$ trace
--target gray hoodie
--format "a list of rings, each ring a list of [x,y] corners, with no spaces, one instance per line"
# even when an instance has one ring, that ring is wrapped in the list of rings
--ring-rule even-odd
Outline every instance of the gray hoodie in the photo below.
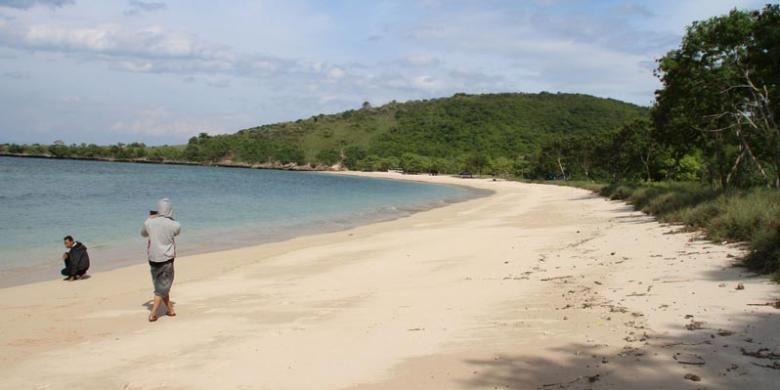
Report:
[[[176,258],[175,237],[181,232],[181,225],[173,219],[173,207],[170,199],[164,198],[159,201],[157,207],[158,214],[150,217],[145,221],[141,230],[141,237],[148,237],[148,260],[151,262],[163,262]]]

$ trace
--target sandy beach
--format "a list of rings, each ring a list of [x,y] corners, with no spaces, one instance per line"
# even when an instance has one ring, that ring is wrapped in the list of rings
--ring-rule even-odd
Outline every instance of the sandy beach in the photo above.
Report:
[[[696,389],[775,389],[780,381],[780,310],[763,304],[780,300],[780,286],[733,266],[741,249],[700,240],[695,233],[679,233],[680,227],[664,225],[628,206],[573,188],[488,180],[372,173],[363,175],[465,185],[495,191],[491,195],[422,212],[401,219],[276,243],[178,258],[173,296],[179,315],[147,323],[151,284],[146,263],[96,274],[89,279],[71,284],[58,280],[0,289],[0,389],[346,389]]]

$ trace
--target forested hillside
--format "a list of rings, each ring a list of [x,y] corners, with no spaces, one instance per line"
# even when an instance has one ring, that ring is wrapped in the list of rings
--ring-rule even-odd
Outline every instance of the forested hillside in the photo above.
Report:
[[[561,175],[557,166],[549,172],[536,166],[546,145],[562,138],[580,140],[594,144],[610,138],[612,134],[626,124],[639,119],[650,119],[646,108],[614,100],[576,94],[507,94],[472,95],[460,94],[447,98],[399,103],[394,102],[378,107],[365,103],[362,108],[331,115],[319,115],[295,121],[261,126],[240,131],[235,134],[214,136],[204,133],[190,139],[186,147],[147,147],[141,143],[103,147],[92,145],[67,145],[37,146],[5,145],[5,151],[16,153],[49,154],[59,157],[108,157],[112,158],[184,161],[207,163],[244,163],[254,165],[323,168],[338,165],[351,169],[373,170],[402,167],[408,171],[454,172],[466,169],[479,173],[516,174],[522,176],[535,172],[541,175]]]

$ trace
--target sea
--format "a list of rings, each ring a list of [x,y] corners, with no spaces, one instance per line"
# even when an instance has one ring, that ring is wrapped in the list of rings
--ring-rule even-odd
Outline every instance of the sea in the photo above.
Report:
[[[283,240],[303,235],[342,230],[363,224],[399,218],[415,212],[480,196],[480,192],[463,187],[317,173],[235,168],[8,157],[0,157],[0,287],[58,278],[62,267],[63,237],[69,235],[88,246],[93,272],[146,262],[146,241],[139,234],[142,224],[159,199],[168,197],[173,202],[176,220],[183,225],[182,235],[176,239],[178,256],[230,249]]]

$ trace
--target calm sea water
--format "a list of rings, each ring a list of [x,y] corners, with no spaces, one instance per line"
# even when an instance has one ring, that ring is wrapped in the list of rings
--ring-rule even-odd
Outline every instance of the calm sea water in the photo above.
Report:
[[[0,157],[0,286],[58,277],[61,261],[63,235],[70,234],[89,248],[94,270],[103,270],[145,261],[145,242],[139,235],[140,226],[159,198],[168,197],[173,201],[176,219],[183,224],[183,234],[177,241],[180,255],[231,248],[287,238],[303,234],[337,230],[368,222],[392,218],[418,210],[475,196],[473,191],[459,187],[340,176],[313,173],[221,168]]]

